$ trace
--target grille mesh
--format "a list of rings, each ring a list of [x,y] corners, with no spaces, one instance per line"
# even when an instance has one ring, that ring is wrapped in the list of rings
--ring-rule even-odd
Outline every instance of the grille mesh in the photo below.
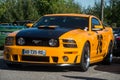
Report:
[[[22,61],[30,61],[43,62],[49,62],[49,57],[39,56],[24,56],[23,54],[22,59]]]

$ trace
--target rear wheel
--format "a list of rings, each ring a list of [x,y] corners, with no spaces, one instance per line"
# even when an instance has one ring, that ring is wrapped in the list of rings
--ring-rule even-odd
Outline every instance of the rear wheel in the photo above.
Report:
[[[103,63],[104,64],[110,65],[112,62],[113,55],[112,52],[113,52],[112,49],[113,51],[112,46],[112,42],[110,42],[108,49],[108,53],[106,57],[104,58]]]
[[[90,63],[90,48],[89,43],[85,43],[82,54],[80,66],[82,72],[83,70],[84,72],[88,70]]]

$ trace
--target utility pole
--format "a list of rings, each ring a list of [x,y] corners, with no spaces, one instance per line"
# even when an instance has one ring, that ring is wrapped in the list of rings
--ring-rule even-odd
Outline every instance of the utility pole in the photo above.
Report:
[[[101,20],[103,23],[104,19],[104,0],[101,0]]]

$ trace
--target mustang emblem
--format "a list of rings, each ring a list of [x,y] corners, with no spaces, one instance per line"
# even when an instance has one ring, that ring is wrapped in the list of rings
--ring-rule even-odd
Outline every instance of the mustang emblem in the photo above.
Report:
[[[41,40],[33,40],[32,42],[36,44],[40,43],[41,42],[43,41]]]

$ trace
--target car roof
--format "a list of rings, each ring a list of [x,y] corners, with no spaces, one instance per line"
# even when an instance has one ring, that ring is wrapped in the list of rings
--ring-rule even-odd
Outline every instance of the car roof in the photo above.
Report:
[[[89,17],[93,15],[81,14],[75,14],[71,13],[73,14],[48,14],[44,16],[78,16],[85,17]]]

